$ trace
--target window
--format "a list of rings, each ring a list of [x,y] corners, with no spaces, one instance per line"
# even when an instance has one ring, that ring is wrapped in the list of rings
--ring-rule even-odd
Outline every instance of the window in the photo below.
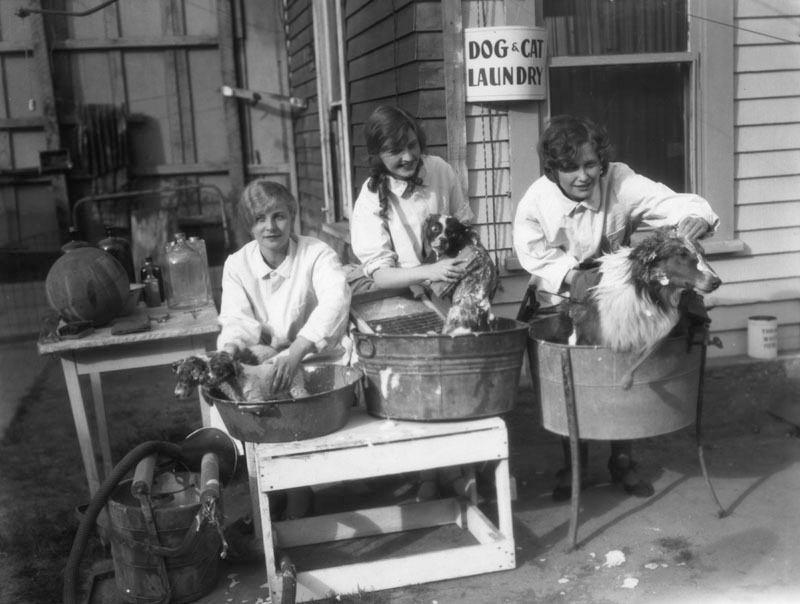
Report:
[[[733,77],[732,2],[690,2],[686,0],[544,0],[544,14],[551,57],[549,76],[549,114],[572,113],[586,116],[606,126],[618,158],[633,169],[676,190],[697,192],[710,200],[722,221],[715,242],[733,237]]]

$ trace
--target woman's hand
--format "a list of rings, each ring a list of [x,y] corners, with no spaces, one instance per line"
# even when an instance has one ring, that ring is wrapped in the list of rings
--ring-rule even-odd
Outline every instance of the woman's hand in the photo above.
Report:
[[[686,216],[681,220],[677,226],[677,231],[678,235],[693,241],[704,236],[708,231],[710,227],[708,223],[704,219],[697,216]]]
[[[276,356],[272,361],[274,369],[270,386],[270,391],[274,393],[286,391],[290,388],[293,379],[299,367],[301,359],[290,353],[283,355]]]
[[[427,279],[431,281],[437,281],[454,282],[459,280],[465,275],[465,269],[464,265],[467,260],[456,258],[446,258],[428,266],[428,270]]]
[[[290,386],[304,356],[309,352],[314,349],[314,343],[299,335],[285,352],[274,357],[272,361],[274,367],[270,387],[271,392],[280,392],[289,390]]]

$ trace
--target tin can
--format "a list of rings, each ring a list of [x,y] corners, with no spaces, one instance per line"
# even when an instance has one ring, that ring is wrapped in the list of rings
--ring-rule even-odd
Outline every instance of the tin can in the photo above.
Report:
[[[158,278],[149,275],[144,281],[144,294],[145,302],[148,307],[156,307],[161,305],[161,298]]]

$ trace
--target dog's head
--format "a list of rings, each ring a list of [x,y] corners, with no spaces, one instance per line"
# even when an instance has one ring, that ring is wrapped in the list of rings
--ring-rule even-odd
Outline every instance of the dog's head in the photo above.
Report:
[[[631,253],[637,287],[645,288],[653,295],[660,289],[667,289],[678,292],[695,290],[704,293],[709,293],[721,286],[721,280],[705,259],[703,250],[699,243],[691,241],[678,235],[675,229],[659,229],[633,249]]]
[[[178,398],[187,398],[192,392],[194,388],[206,382],[208,368],[206,361],[199,357],[195,356],[190,357],[174,362],[171,367],[176,376],[176,382],[174,391],[174,395]]]
[[[444,257],[454,257],[468,245],[476,243],[476,233],[471,227],[462,223],[456,218],[450,215],[432,214],[426,218],[423,227],[423,242],[425,247],[426,257],[432,254],[437,260]]]

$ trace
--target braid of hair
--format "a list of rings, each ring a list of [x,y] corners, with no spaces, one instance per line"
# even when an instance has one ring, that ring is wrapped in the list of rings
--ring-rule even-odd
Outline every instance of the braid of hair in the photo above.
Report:
[[[382,161],[378,160],[377,162],[371,162],[371,175],[369,178],[367,186],[370,191],[377,194],[380,208],[378,215],[383,219],[388,218],[389,206],[389,196],[390,192],[389,185],[389,175]]]

